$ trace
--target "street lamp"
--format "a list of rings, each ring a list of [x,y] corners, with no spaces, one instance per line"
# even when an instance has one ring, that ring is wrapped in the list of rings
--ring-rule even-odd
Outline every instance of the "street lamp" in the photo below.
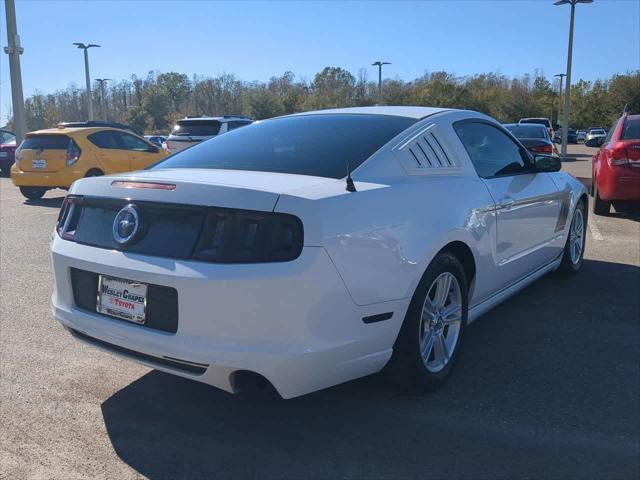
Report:
[[[372,64],[372,66],[378,66],[379,72],[379,81],[378,88],[379,100],[381,103],[382,99],[382,73],[381,75],[383,65],[387,65],[391,64],[390,62],[378,61],[377,61]]]
[[[26,118],[24,104],[20,60],[20,56],[24,50],[20,43],[20,38],[17,32],[17,27],[15,5],[14,0],[5,0],[6,19],[7,31],[7,47],[4,48],[5,53],[9,55],[9,65],[11,86],[13,113],[13,127],[16,137],[16,145],[20,145],[26,133]]]
[[[112,80],[108,78],[97,78],[95,79],[99,84],[101,93],[101,97],[103,106],[103,120],[107,122],[107,108],[105,90],[105,84],[106,82]]]
[[[559,73],[559,74],[554,75],[554,77],[559,77],[559,95],[558,110],[557,123],[559,126],[560,122],[562,106],[562,90],[563,78],[567,75],[563,73]]]
[[[88,53],[88,49],[94,47],[100,47],[100,45],[94,44],[90,44],[86,45],[83,43],[76,43],[78,42],[72,44],[75,45],[80,49],[84,49],[85,74],[86,76],[86,90],[88,106],[88,120],[93,120],[93,111],[91,93],[91,89],[89,69]]]
[[[581,3],[589,4],[593,2],[593,0],[559,0],[553,3],[557,6],[567,4],[571,5],[570,24],[569,39],[567,65],[563,118],[562,137],[562,144],[561,155],[566,158],[567,152],[567,144],[570,109],[570,98],[571,76],[572,55],[575,8],[576,4]]]

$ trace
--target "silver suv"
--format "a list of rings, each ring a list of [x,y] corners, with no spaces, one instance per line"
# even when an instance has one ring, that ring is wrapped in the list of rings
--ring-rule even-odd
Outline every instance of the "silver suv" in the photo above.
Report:
[[[166,142],[166,146],[170,153],[174,153],[197,143],[227,132],[253,123],[253,119],[242,116],[234,116],[230,115],[219,117],[206,117],[202,116],[194,117],[187,117],[177,122],[168,138]]]

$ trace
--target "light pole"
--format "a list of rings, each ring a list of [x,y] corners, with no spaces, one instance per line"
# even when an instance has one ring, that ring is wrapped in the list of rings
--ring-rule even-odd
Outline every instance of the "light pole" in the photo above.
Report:
[[[372,64],[372,66],[378,66],[379,72],[378,93],[380,103],[382,100],[382,66],[391,64],[390,62],[378,61],[377,61]]]
[[[94,47],[100,47],[100,45],[94,44],[90,44],[86,45],[83,43],[73,43],[77,48],[85,50],[84,51],[85,73],[86,77],[86,90],[88,106],[88,120],[93,120],[93,112],[92,99],[89,66],[88,53],[88,49]]]
[[[594,0],[559,0],[553,3],[557,6],[567,4],[571,5],[570,24],[569,39],[567,65],[564,105],[562,133],[562,144],[561,155],[566,158],[567,152],[567,139],[569,123],[570,107],[571,70],[572,62],[573,34],[574,26],[575,6],[579,3],[592,3]]]
[[[24,138],[26,131],[26,119],[24,107],[24,101],[21,75],[20,56],[24,50],[21,46],[20,42],[20,38],[17,32],[17,26],[14,0],[5,0],[7,32],[7,39],[8,45],[4,50],[9,56],[9,62],[11,86],[13,115],[13,127],[16,138],[16,144],[19,145]]]
[[[107,108],[105,90],[105,84],[106,82],[112,80],[108,78],[96,78],[95,80],[99,83],[100,87],[103,110],[103,120],[107,122]]]
[[[560,122],[562,106],[562,90],[563,78],[567,75],[563,73],[560,73],[553,76],[559,78],[559,95],[558,110],[557,123],[559,126]]]

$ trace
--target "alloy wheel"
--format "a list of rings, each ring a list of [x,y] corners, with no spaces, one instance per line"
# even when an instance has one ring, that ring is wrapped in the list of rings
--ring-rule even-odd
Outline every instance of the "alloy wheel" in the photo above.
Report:
[[[574,265],[576,265],[580,262],[584,246],[584,219],[582,210],[578,208],[575,212],[570,229],[569,236],[569,248],[571,260]]]
[[[461,329],[462,315],[462,302],[461,289],[457,279],[451,272],[444,272],[433,281],[429,288],[423,305],[420,326],[420,352],[423,364],[430,373],[437,373],[446,367],[452,357],[457,346]]]

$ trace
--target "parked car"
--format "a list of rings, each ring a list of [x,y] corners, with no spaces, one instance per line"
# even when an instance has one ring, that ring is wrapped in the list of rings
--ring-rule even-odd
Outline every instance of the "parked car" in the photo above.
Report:
[[[164,148],[165,148],[165,145],[167,138],[166,136],[158,135],[145,135],[144,138],[148,141],[159,147]]]
[[[8,130],[0,129],[0,173],[4,176],[9,176],[10,169],[14,162],[16,146],[16,138],[14,134]]]
[[[585,131],[587,130],[578,130],[577,133],[577,141],[578,143],[583,142],[585,141],[587,132]]]
[[[576,130],[569,128],[567,132],[567,144],[578,144],[578,139]],[[562,143],[562,128],[559,129],[554,132],[554,142],[560,144]]]
[[[143,136],[143,132],[136,128],[131,126],[115,122],[98,121],[93,120],[89,121],[63,122],[57,124],[58,128],[87,128],[100,127],[113,128],[128,131],[137,135],[141,137]]]
[[[531,118],[524,118],[520,119],[518,123],[527,124],[541,124],[546,127],[549,134],[549,138],[554,139],[554,131],[553,126],[550,119],[546,118],[533,117]]]
[[[549,136],[548,131],[544,125],[536,124],[521,124],[507,124],[503,125],[533,154],[553,154],[553,144]]]
[[[141,169],[160,160],[167,155],[166,151],[138,136],[126,131],[111,128],[97,127],[74,127],[42,130],[29,133],[16,151],[16,162],[11,169],[11,179],[25,197],[31,199],[42,197],[48,189],[59,188],[68,189],[75,180],[82,178]]]
[[[241,116],[224,116],[222,117],[188,117],[177,122],[168,138],[166,142],[167,148],[172,154],[176,152],[200,142],[235,129],[251,124],[254,120]]]
[[[64,202],[51,246],[55,284],[52,300],[54,316],[76,339],[153,368],[236,392],[257,379],[269,382],[286,399],[386,369],[394,380],[421,391],[439,388],[454,369],[467,324],[549,271],[576,274],[583,263],[587,193],[581,182],[560,169],[558,157],[531,154],[495,120],[477,112],[423,107],[364,107],[318,111],[271,119],[217,137],[180,152],[141,172],[76,181]],[[495,361],[508,362],[499,352]]]
[[[589,129],[585,138],[585,145],[594,147],[602,145],[607,135],[604,129],[599,128]]]
[[[640,115],[623,115],[611,128],[601,147],[592,159],[592,186],[591,193],[594,198],[593,205],[593,212],[599,215],[608,213],[612,203],[624,201],[640,202]]]

